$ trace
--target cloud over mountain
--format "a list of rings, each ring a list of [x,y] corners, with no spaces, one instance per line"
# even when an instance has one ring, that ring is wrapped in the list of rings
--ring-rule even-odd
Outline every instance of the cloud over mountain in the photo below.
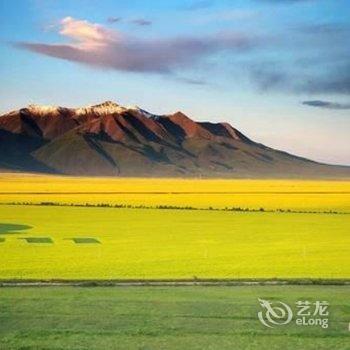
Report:
[[[58,33],[70,41],[68,43],[56,44],[25,42],[14,43],[17,47],[40,54],[83,64],[99,68],[120,70],[120,71],[143,72],[170,73],[180,67],[189,67],[206,57],[221,51],[240,52],[249,49],[257,44],[256,39],[249,36],[233,32],[218,33],[214,35],[190,36],[182,36],[166,38],[157,38],[147,39],[128,35],[119,31],[108,29],[101,25],[82,20],[75,19],[71,17],[66,17],[61,20]]]
[[[299,67],[296,65],[292,66],[275,62],[270,62],[257,64],[251,67],[251,75],[253,80],[262,91],[268,91],[275,90],[295,93],[322,94],[335,94],[350,95],[350,68],[348,64],[334,60],[331,66],[327,70],[322,68],[327,64],[321,60],[313,59],[313,67]]]
[[[249,68],[254,82],[264,91],[269,91],[273,90],[284,91],[288,93],[329,94],[339,94],[348,95],[350,92],[350,66],[349,62],[350,48],[349,42],[350,28],[349,24],[337,22],[324,22],[324,23],[301,25],[286,29],[278,35],[271,51],[273,55],[268,59],[262,56],[252,62]],[[283,35],[288,37],[288,41],[283,40]],[[276,56],[276,52],[280,52],[280,57]]]

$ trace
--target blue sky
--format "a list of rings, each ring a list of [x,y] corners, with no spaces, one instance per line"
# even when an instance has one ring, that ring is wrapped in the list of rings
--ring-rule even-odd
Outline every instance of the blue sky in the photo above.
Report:
[[[1,113],[33,103],[61,105],[74,107],[112,100],[124,105],[138,105],[154,113],[169,113],[181,110],[195,120],[227,121],[253,139],[271,146],[324,162],[350,165],[350,4],[348,0],[244,0],[217,1],[207,0],[157,1],[76,0],[0,0],[0,72],[2,78],[0,108]]]

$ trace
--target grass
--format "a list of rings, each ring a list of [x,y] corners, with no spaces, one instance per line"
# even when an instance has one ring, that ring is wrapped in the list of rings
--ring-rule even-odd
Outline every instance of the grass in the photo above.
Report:
[[[331,286],[256,286],[250,287],[167,287],[79,288],[75,287],[23,288],[0,288],[0,328],[1,350],[33,350],[124,349],[165,349],[170,350],[181,349],[201,349],[222,350],[229,349],[266,350],[283,349],[287,350],[332,349],[343,350],[348,349],[349,341],[348,324],[350,320],[349,287]],[[306,300],[313,302],[320,300],[329,301],[329,328],[297,326],[293,320],[290,324],[272,329],[265,328],[258,320],[257,314],[260,309],[258,298],[288,303],[295,310],[295,301]]]
[[[6,241],[0,246],[0,278],[5,279],[27,278],[42,279],[60,278],[65,279],[170,279],[193,278],[350,278],[350,221],[346,219],[348,215],[210,211],[194,210],[157,210],[69,207],[31,206],[10,206],[2,205],[0,213],[0,223],[30,225],[31,229],[6,235]],[[54,240],[55,244],[49,245],[34,245],[19,241],[17,237],[40,237],[48,235]],[[67,238],[76,238],[97,237],[103,244],[76,244]]]

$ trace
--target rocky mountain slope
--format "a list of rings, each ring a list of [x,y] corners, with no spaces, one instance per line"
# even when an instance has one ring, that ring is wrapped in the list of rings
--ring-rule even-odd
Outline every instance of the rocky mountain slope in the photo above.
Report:
[[[154,115],[136,107],[124,107],[109,101],[98,105],[77,109],[59,107],[30,105],[26,108],[8,113],[0,117],[0,169],[33,172],[44,172],[79,175],[112,176],[169,176],[240,177],[350,177],[350,167],[324,165],[255,143],[229,124],[225,123],[196,122],[180,112],[168,115]]]

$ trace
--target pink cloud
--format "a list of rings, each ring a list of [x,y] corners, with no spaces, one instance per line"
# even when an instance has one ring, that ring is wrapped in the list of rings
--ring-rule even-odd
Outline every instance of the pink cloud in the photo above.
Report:
[[[85,20],[78,20],[71,17],[67,17],[61,20],[58,32],[61,36],[66,38],[70,42],[62,44],[53,44],[22,42],[14,44],[18,47],[40,54],[83,64],[98,68],[111,69],[123,71],[169,73],[180,67],[190,67],[206,56],[222,51],[240,52],[249,49],[257,44],[255,39],[236,33],[220,33],[215,35],[198,37],[179,37],[146,39],[130,36],[124,33],[106,28],[99,24],[91,23]]]

